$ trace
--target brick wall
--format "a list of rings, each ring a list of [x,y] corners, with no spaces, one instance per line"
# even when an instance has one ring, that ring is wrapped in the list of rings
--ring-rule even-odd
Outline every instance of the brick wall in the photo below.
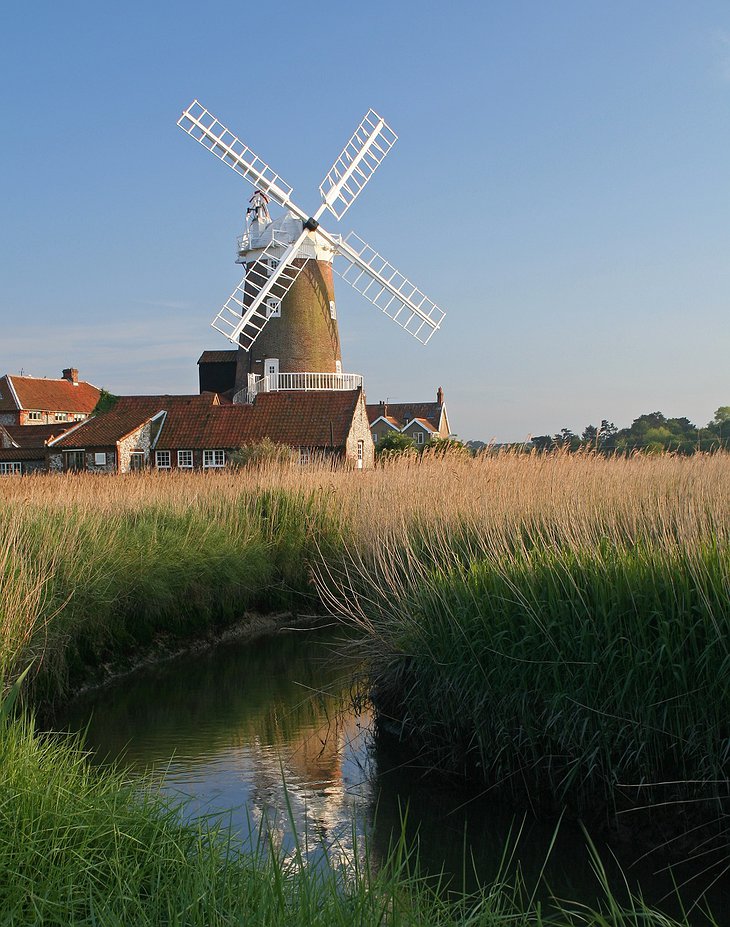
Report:
[[[282,302],[281,317],[269,320],[248,352],[239,350],[236,377],[236,391],[247,387],[247,373],[263,374],[263,364],[266,357],[279,358],[279,372],[336,372],[336,362],[341,360],[340,341],[337,320],[331,318],[330,305],[335,299],[332,266],[327,262],[310,259],[296,263],[304,264],[304,268]]]

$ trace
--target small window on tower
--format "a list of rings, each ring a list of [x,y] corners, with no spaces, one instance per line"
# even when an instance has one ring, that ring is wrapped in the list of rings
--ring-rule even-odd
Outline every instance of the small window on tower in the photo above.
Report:
[[[336,319],[337,318],[336,313],[336,308],[335,301],[330,299],[329,303],[330,315],[332,319]]]
[[[336,372],[339,376],[342,372],[342,365],[340,360],[336,360]]]
[[[276,298],[271,297],[266,300],[267,312],[268,318],[281,318],[281,300]]]

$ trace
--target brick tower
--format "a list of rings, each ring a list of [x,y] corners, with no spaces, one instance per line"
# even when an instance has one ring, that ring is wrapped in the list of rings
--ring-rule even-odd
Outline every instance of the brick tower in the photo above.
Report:
[[[335,378],[342,374],[342,361],[334,289],[332,263],[334,251],[326,241],[317,236],[311,236],[301,246],[293,263],[299,272],[295,280],[282,299],[269,298],[266,308],[268,321],[248,351],[240,347],[237,354],[236,394],[251,389],[264,377],[277,377],[275,388],[287,388],[291,383],[295,388],[304,375],[331,375],[322,382],[330,388],[342,388],[343,384],[335,384]],[[280,254],[300,235],[303,222],[290,212],[273,221],[270,217],[265,196],[258,190],[251,198],[251,205],[247,214],[247,230],[239,240],[237,262],[245,266],[252,293],[267,280],[261,269],[261,260],[265,249],[268,256]]]

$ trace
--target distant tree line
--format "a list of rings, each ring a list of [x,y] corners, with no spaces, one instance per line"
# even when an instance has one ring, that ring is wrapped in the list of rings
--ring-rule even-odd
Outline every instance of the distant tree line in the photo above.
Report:
[[[698,451],[711,452],[721,448],[730,449],[730,406],[722,406],[716,410],[714,417],[705,427],[694,425],[687,417],[667,418],[660,411],[644,414],[635,419],[628,428],[618,429],[615,425],[604,418],[599,425],[588,424],[579,435],[566,428],[553,435],[540,435],[532,437],[526,446],[542,451],[557,450],[575,451],[590,449],[608,453],[612,452],[627,453],[637,450],[656,453],[668,451],[689,455]]]
[[[573,452],[590,450],[605,453],[630,453],[636,451],[651,453],[672,452],[689,455],[698,451],[713,452],[722,449],[730,450],[730,406],[722,406],[716,410],[713,418],[706,426],[700,427],[694,424],[686,417],[668,418],[660,412],[647,413],[636,418],[629,427],[620,429],[613,423],[604,418],[599,425],[588,424],[579,435],[565,427],[555,434],[533,436],[525,442],[496,445],[481,441],[470,441],[463,443],[453,438],[445,439],[434,438],[419,447],[408,435],[396,432],[386,435],[376,446],[377,457],[388,457],[403,454],[413,455],[427,451],[432,454],[477,454],[496,449],[548,452],[558,450]]]

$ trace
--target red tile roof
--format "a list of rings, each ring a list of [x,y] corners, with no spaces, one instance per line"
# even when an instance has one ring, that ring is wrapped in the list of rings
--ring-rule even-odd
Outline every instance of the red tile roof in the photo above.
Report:
[[[0,448],[0,462],[29,461],[27,460],[40,461],[45,460],[45,448],[38,448],[26,447],[24,448]]]
[[[205,393],[201,395],[181,396],[168,396],[170,395],[121,397],[108,412],[94,415],[66,433],[61,440],[53,443],[53,448],[68,448],[113,447],[117,442],[149,420],[159,412],[179,407],[184,413],[194,415],[196,410],[207,408],[217,401],[215,394]]]
[[[46,442],[54,437],[58,437],[77,423],[57,423],[59,424],[22,426],[16,425],[10,425],[2,426],[16,444],[21,447],[44,447]]]
[[[194,415],[185,414],[184,410],[177,408],[171,409],[167,416],[156,445],[157,449],[218,448],[236,448],[268,438],[274,442],[302,447],[343,447],[351,427],[353,416],[362,392],[357,391],[275,392],[259,394],[252,405],[225,405],[213,406]]]
[[[207,393],[197,396],[122,397],[110,411],[92,417],[74,428],[53,444],[54,448],[78,448],[109,447],[163,410],[166,414],[155,447],[160,450],[175,449],[233,449],[268,438],[274,442],[303,447],[343,447],[349,433],[355,411],[362,395],[361,390],[325,392],[276,392],[260,394],[253,405],[221,404],[215,394]]]
[[[58,411],[89,414],[95,408],[100,392],[98,388],[84,381],[79,381],[75,387],[69,380],[6,375],[0,379],[0,411],[33,410],[54,412]]]

